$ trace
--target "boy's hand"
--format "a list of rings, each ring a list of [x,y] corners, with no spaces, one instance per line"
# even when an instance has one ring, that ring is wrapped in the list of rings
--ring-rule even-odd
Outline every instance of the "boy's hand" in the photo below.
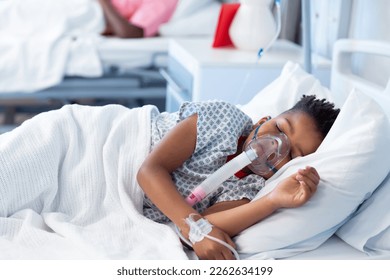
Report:
[[[225,246],[215,241],[208,239],[206,236],[204,239],[194,244],[193,248],[199,259],[208,260],[234,260],[235,258],[232,252]],[[214,226],[212,231],[208,234],[220,240],[225,242],[235,248],[235,245],[227,233]]]
[[[319,183],[320,178],[315,168],[309,166],[303,169],[299,169],[297,173],[294,174],[280,182],[272,192],[268,194],[269,197],[275,205],[279,208],[293,208],[301,206],[309,200],[315,192]]]

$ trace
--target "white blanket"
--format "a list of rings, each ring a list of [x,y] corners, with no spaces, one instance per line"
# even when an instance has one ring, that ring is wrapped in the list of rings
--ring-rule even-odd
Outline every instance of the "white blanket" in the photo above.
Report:
[[[136,181],[137,170],[150,149],[150,116],[158,111],[152,106],[130,109],[117,105],[94,107],[70,105],[58,110],[38,115],[14,130],[0,136],[0,259],[182,259],[186,256],[174,231],[166,225],[156,223],[142,216],[143,193]]]
[[[77,75],[93,77],[102,75],[102,66],[95,45],[98,36],[104,28],[104,19],[101,7],[93,0],[1,0],[0,5],[0,93],[25,92],[31,92],[43,89],[60,83],[65,75]]]

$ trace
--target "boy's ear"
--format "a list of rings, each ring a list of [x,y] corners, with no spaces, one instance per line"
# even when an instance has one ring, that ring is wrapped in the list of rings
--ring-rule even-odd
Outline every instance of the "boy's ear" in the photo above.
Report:
[[[254,125],[256,126],[264,124],[265,122],[271,119],[271,116],[267,116],[262,118]]]

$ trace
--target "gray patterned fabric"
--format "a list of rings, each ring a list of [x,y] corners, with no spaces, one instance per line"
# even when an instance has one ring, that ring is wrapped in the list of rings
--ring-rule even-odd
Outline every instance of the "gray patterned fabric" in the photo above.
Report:
[[[249,134],[252,129],[252,120],[235,106],[228,103],[217,101],[202,102],[184,103],[178,112],[172,113],[163,112],[152,119],[152,149],[163,137],[172,128],[179,122],[194,114],[198,114],[197,129],[197,141],[194,153],[180,168],[173,172],[172,178],[181,194],[185,197],[198,185],[226,162],[228,156],[236,153],[238,140],[241,136]],[[194,206],[197,211],[202,212],[210,206],[217,202],[237,200],[244,198],[252,199],[264,185],[264,179],[257,175],[252,174],[240,179],[233,176],[221,185],[219,189]],[[144,209],[144,215],[149,218],[158,222],[166,222],[170,220],[145,196]],[[180,144],[180,138],[177,143]]]

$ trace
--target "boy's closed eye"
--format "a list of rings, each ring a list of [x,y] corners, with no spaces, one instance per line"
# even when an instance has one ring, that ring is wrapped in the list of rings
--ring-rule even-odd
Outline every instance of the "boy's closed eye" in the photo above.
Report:
[[[285,134],[286,134],[283,129],[282,129],[280,124],[277,122],[276,121],[275,126],[278,131],[279,132]],[[297,157],[300,157],[295,155],[294,156],[292,149],[293,151],[293,148],[290,150],[289,157],[291,160]]]

